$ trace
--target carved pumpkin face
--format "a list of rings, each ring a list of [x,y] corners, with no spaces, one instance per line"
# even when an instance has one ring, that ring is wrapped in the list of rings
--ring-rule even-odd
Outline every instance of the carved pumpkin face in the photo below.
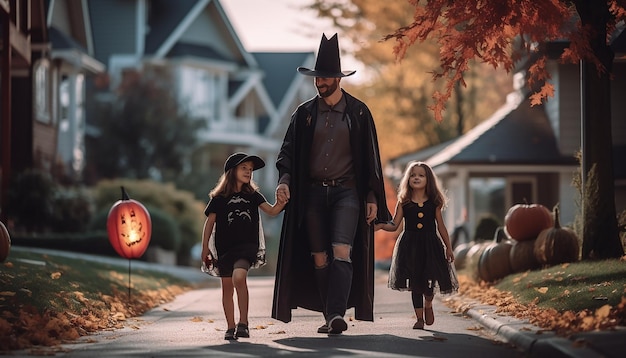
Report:
[[[121,256],[128,259],[141,257],[147,249],[151,236],[151,220],[148,210],[139,202],[129,198],[124,189],[122,187],[123,199],[116,202],[111,208],[108,215],[107,224],[107,229],[110,242],[117,253]]]
[[[0,262],[3,262],[8,256],[10,249],[11,243],[10,236],[6,227],[1,221],[0,224]]]

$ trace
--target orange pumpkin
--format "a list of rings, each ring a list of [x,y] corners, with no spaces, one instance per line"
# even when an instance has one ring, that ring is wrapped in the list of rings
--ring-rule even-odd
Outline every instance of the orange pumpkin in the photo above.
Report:
[[[9,233],[5,225],[1,222],[0,223],[0,262],[3,262],[8,256],[10,250],[11,242]]]
[[[107,229],[110,242],[117,253],[121,256],[128,259],[141,257],[146,250],[150,241],[152,228],[150,215],[147,209],[139,202],[130,198],[122,186],[122,200],[117,201],[110,209],[107,220]]]
[[[559,214],[558,206],[554,206],[554,213],[555,219],[553,227],[543,230],[536,239],[534,247],[534,253],[536,258],[541,264],[548,265],[553,265],[570,262],[578,261],[580,251],[578,238],[574,231],[568,228],[560,227]]]
[[[554,221],[551,212],[545,206],[538,204],[516,204],[509,209],[505,217],[505,233],[511,238],[517,241],[534,240],[541,231],[552,226]]]

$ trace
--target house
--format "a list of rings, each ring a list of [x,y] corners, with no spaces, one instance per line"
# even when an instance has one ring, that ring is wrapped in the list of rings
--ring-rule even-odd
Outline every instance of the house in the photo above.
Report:
[[[311,65],[314,60],[314,52],[280,53],[250,53],[244,48],[219,1],[215,0],[191,0],[169,1],[156,0],[116,1],[88,0],[96,58],[106,64],[111,90],[118,86],[126,69],[137,69],[149,65],[167,66],[175,75],[175,86],[181,101],[185,102],[191,115],[205,120],[206,128],[198,133],[199,147],[190,160],[189,167],[199,172],[209,172],[211,176],[205,179],[209,186],[217,181],[227,156],[234,151],[244,151],[262,156],[269,164],[274,162],[290,117],[297,104],[315,95],[313,86],[296,73],[296,67]],[[277,172],[271,168],[255,175],[255,180],[264,188],[274,189],[277,181]],[[113,27],[111,19],[117,19]]]
[[[580,167],[576,156],[581,147],[580,73],[578,65],[557,63],[553,53],[548,66],[555,89],[554,96],[541,106],[530,106],[523,70],[514,75],[515,92],[508,95],[506,103],[489,118],[460,137],[453,140],[390,160],[385,171],[385,175],[397,183],[407,163],[413,160],[421,160],[431,165],[439,177],[450,199],[444,218],[450,231],[458,225],[464,224],[472,237],[475,227],[483,216],[496,217],[502,225],[508,208],[517,203],[538,203],[550,208],[559,203],[562,224],[572,224],[579,210],[580,194],[573,182]],[[626,154],[626,90],[626,44],[626,34],[622,33],[611,45],[616,53],[611,86],[612,123],[616,209],[618,213],[626,209],[626,166],[623,159]]]
[[[0,2],[0,20],[3,30],[1,90],[2,96],[2,202],[3,209],[8,188],[12,176],[28,168],[39,168],[50,172],[61,180],[77,180],[84,165],[84,144],[82,139],[85,126],[85,116],[83,108],[85,76],[90,73],[98,73],[104,69],[104,65],[93,58],[88,19],[80,6],[69,6],[70,1],[11,0]]]

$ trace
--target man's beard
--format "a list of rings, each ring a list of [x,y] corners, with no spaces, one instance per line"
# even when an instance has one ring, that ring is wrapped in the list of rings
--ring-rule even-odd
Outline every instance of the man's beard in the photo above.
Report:
[[[323,98],[326,98],[333,94],[337,89],[338,87],[338,81],[336,78],[331,85],[325,85],[318,87],[317,88],[319,96]]]

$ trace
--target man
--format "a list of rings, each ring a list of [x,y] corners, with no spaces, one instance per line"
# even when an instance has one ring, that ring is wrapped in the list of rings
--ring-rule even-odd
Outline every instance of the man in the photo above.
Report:
[[[314,69],[297,68],[301,74],[313,77],[319,95],[299,105],[293,114],[277,159],[279,178],[276,194],[279,200],[289,200],[283,220],[278,259],[272,313],[273,318],[286,322],[291,321],[291,310],[300,307],[324,313],[325,323],[318,329],[318,333],[339,334],[348,329],[344,316],[347,308],[355,307],[355,319],[373,321],[374,271],[373,220],[388,221],[391,217],[386,204],[376,131],[372,115],[366,105],[340,88],[341,78],[352,75],[356,71],[341,71],[337,34],[329,39],[323,34]]]

